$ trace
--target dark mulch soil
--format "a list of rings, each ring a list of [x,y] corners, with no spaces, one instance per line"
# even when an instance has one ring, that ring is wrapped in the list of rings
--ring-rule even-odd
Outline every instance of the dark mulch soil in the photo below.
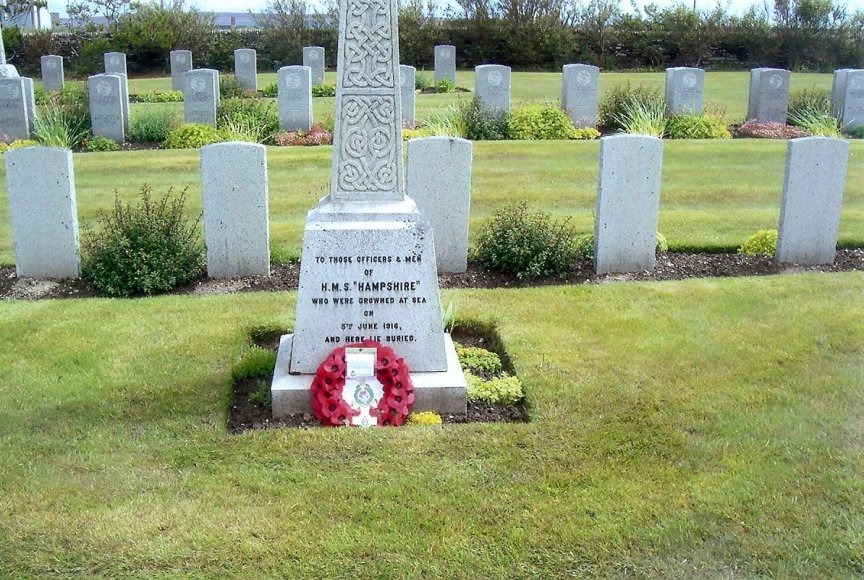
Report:
[[[297,414],[277,419],[273,418],[269,406],[263,406],[250,400],[250,396],[264,384],[269,386],[272,381],[272,376],[267,378],[250,378],[234,383],[227,422],[228,432],[239,433],[252,429],[262,429],[280,427],[293,427],[306,429],[321,426],[313,414]],[[454,423],[485,422],[527,422],[529,418],[527,410],[524,405],[496,405],[485,403],[468,402],[467,414],[442,414],[442,420],[445,424]],[[465,329],[456,329],[452,335],[455,340],[466,346],[478,346],[497,353],[501,359],[503,368],[511,374],[515,374],[510,360],[494,333]],[[278,345],[274,339],[266,339],[262,341],[250,341],[252,344],[275,351]]]
[[[770,257],[732,254],[686,253],[671,252],[659,254],[655,270],[628,274],[596,275],[590,263],[583,263],[567,275],[534,280],[520,280],[511,275],[487,271],[472,262],[465,273],[439,275],[440,288],[512,288],[552,285],[589,284],[643,280],[659,281],[709,277],[755,276],[802,272],[827,272],[864,271],[864,248],[838,249],[834,264],[814,266],[788,264],[776,265]],[[202,278],[173,292],[177,294],[207,295],[240,292],[296,290],[299,277],[299,263],[272,267],[270,278],[261,276],[225,279]],[[58,280],[18,278],[13,267],[0,268],[0,299],[32,299],[93,297],[95,293],[81,280]]]

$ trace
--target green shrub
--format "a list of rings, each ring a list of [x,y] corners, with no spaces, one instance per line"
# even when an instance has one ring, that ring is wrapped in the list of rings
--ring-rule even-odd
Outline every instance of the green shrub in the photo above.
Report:
[[[139,103],[158,103],[183,102],[183,95],[182,91],[175,91],[154,91],[147,93],[138,94],[136,97]]]
[[[465,128],[465,138],[472,140],[502,140],[507,139],[508,131],[508,113],[504,111],[484,109],[477,98],[465,103],[461,106],[462,119],[461,123]]]
[[[99,230],[86,229],[82,241],[82,275],[97,291],[110,296],[150,295],[171,290],[196,278],[201,274],[203,266],[203,247],[200,241],[199,220],[188,220],[184,215],[186,190],[174,197],[172,188],[159,200],[151,201],[152,189],[146,184],[140,189],[140,201],[139,205],[125,204],[115,195],[114,210],[98,219]]]
[[[798,117],[803,114],[821,113],[828,116],[833,116],[831,105],[831,93],[829,89],[817,88],[813,85],[812,87],[792,92],[789,97],[788,116],[790,119],[789,125],[795,125],[791,118]]]
[[[748,255],[756,255],[773,256],[776,250],[778,234],[778,230],[760,230],[746,239],[738,251],[739,254]]]
[[[336,89],[335,85],[313,85],[311,88],[311,92],[313,97],[335,97],[336,93]]]
[[[279,130],[279,121],[274,101],[262,99],[239,99],[233,98],[224,100],[219,104],[217,116],[217,127],[223,131],[230,139],[257,142],[263,142],[270,141]]]
[[[270,407],[272,403],[270,384],[264,380],[259,380],[255,390],[249,394],[249,401],[258,406],[266,409]]]
[[[639,85],[633,88],[628,81],[626,84],[617,85],[603,97],[598,107],[598,126],[608,130],[624,130],[621,120],[629,110],[632,110],[634,103],[646,104],[653,109],[659,109],[665,112],[665,103],[659,89],[650,89]]]
[[[257,343],[264,342],[268,342],[273,340],[277,340],[282,336],[289,333],[289,330],[281,325],[272,323],[270,324],[264,324],[256,326],[250,329],[248,335],[250,340]]]
[[[432,76],[428,73],[417,72],[415,75],[415,90],[421,91],[427,89],[432,83]]]
[[[276,98],[278,95],[278,86],[276,82],[271,82],[262,89],[262,96],[269,98]]]
[[[220,99],[244,98],[244,89],[240,83],[239,83],[234,75],[220,75],[219,83]]]
[[[599,131],[592,127],[586,127],[582,128],[574,128],[570,135],[569,139],[578,140],[592,140],[597,139],[602,135]]]
[[[66,86],[59,92],[53,92],[46,94],[43,105],[37,108],[35,121],[36,127],[35,135],[40,144],[74,149],[80,146],[83,140],[90,133],[90,120],[88,94],[83,87],[71,84]]]
[[[465,347],[460,344],[454,343],[461,367],[465,370],[470,370],[491,375],[497,375],[503,371],[502,363],[499,356],[495,353],[479,347]]]
[[[266,378],[272,376],[276,362],[276,352],[256,346],[252,346],[245,349],[241,356],[240,360],[232,366],[231,375],[234,382],[249,378]]]
[[[492,220],[483,227],[478,234],[476,248],[476,257],[486,269],[514,274],[520,279],[538,278],[567,272],[578,256],[572,227],[568,219],[554,220],[547,212],[528,213],[526,201],[508,205],[496,212]]]
[[[620,116],[616,118],[616,122],[626,133],[652,136],[660,138],[664,137],[667,120],[665,103],[651,98],[637,97],[625,105]]]
[[[407,418],[406,424],[410,425],[421,426],[442,425],[442,419],[440,415],[431,411],[422,412],[410,413]]]
[[[666,238],[661,232],[657,231],[655,237],[656,241],[656,245],[655,250],[658,252],[668,252],[669,248],[668,242]]]
[[[209,144],[221,142],[226,140],[225,136],[217,129],[208,125],[194,124],[184,124],[171,130],[165,140],[164,145],[168,149],[199,148]]]
[[[524,393],[521,381],[518,377],[512,376],[505,373],[498,377],[486,381],[466,370],[465,375],[467,386],[467,400],[472,401],[480,401],[493,404],[515,404],[523,399]]]
[[[447,78],[439,80],[436,86],[436,93],[454,93],[456,89],[455,84],[453,81]]]
[[[168,109],[158,108],[154,109],[146,108],[140,111],[136,117],[132,120],[128,137],[128,141],[139,143],[160,143],[165,141],[172,130],[178,128],[181,124],[181,118],[179,113]]]
[[[666,125],[666,136],[671,139],[731,139],[731,134],[722,119],[708,114],[697,115],[683,114],[672,115]]]
[[[102,136],[90,136],[83,143],[84,150],[88,152],[97,152],[118,151],[120,147],[117,142],[109,138]]]
[[[40,144],[37,141],[28,139],[20,139],[12,142],[8,144],[0,141],[0,154],[4,153],[9,150],[26,147],[35,146]]]
[[[540,140],[569,139],[573,132],[573,126],[567,114],[555,105],[528,105],[517,108],[511,112],[508,118],[508,135],[510,139],[525,140]]]
[[[858,139],[864,139],[864,125],[849,129],[846,132],[849,136]]]

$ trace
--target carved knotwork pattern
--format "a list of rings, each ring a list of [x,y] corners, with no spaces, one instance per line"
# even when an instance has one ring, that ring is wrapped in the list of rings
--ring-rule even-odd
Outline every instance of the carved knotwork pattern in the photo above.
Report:
[[[392,27],[388,0],[349,0],[347,10],[346,38],[344,43],[345,71],[343,84],[344,88],[394,88],[393,45]]]
[[[396,126],[394,98],[389,96],[346,96],[342,104],[340,156],[338,186],[341,191],[352,192],[395,191],[397,187],[397,177],[395,169],[397,165],[395,140],[393,131]]]

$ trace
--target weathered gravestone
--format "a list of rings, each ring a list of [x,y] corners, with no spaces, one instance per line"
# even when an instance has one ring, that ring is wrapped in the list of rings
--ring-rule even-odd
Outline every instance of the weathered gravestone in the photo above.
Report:
[[[311,70],[308,66],[295,66],[281,67],[277,74],[278,110],[281,129],[286,131],[309,130],[312,125],[313,117],[311,87]]]
[[[324,85],[325,57],[325,49],[322,47],[313,46],[303,48],[303,65],[311,68],[312,82],[314,86]]]
[[[51,147],[28,147],[7,151],[5,158],[10,217],[17,276],[22,277],[74,278],[79,276],[79,244],[72,153],[67,149]]]
[[[404,65],[400,65],[399,70],[399,74],[402,104],[402,121],[409,126],[413,127],[415,123],[415,85],[416,71],[415,67]]]
[[[46,92],[60,91],[64,88],[65,82],[63,57],[55,55],[45,55],[40,58],[41,74],[42,78],[43,88]]]
[[[89,106],[92,130],[93,134],[111,139],[119,143],[125,143],[125,129],[126,125],[123,101],[125,75],[109,74],[101,74],[88,77]]]
[[[598,274],[634,272],[653,269],[655,264],[656,238],[659,204],[663,145],[661,139],[642,135],[617,135],[601,139],[599,170],[599,184],[596,204],[595,233],[595,269]]]
[[[239,85],[244,89],[257,91],[257,52],[253,49],[238,49],[234,51],[235,71],[235,77]]]
[[[838,69],[833,72],[831,94],[831,111],[833,115],[839,119],[842,117],[843,109],[843,102],[845,97],[846,87],[846,79],[848,72],[856,69]]]
[[[834,261],[848,155],[848,143],[844,140],[821,137],[807,137],[788,141],[787,152],[775,263],[830,264]]]
[[[16,78],[19,76],[15,67],[7,63],[5,49],[2,32],[2,26],[0,26],[0,79],[12,78]]]
[[[757,68],[751,70],[747,119],[774,122],[785,124],[787,119],[788,106],[790,73],[788,70],[768,68]]]
[[[270,275],[269,260],[268,193],[266,159],[266,149],[263,145],[248,143],[228,142],[209,145],[201,148],[202,200],[208,277],[217,278],[260,275]]]
[[[511,71],[510,67],[501,65],[480,65],[475,68],[475,86],[476,96],[482,108],[488,111],[510,112],[510,83]]]
[[[842,104],[842,115],[840,119],[844,130],[850,130],[864,127],[864,69],[858,69],[856,70],[849,70],[846,76],[845,93]]]
[[[561,106],[576,127],[595,127],[596,123],[599,82],[599,67],[583,64],[569,64],[563,66],[562,79]]]
[[[32,131],[31,110],[27,105],[28,91],[26,79],[19,77],[0,79],[0,137],[9,142],[16,140],[29,138]]]
[[[110,52],[103,55],[104,65],[104,70],[106,74],[117,74],[128,75],[126,58],[126,54],[121,52]]]
[[[701,115],[702,107],[704,80],[704,70],[690,67],[674,67],[666,69],[665,82],[665,100],[667,108],[672,114],[682,114]]]
[[[219,72],[213,69],[195,69],[184,74],[184,122],[216,126],[216,117],[219,89]]]
[[[192,53],[188,50],[175,50],[170,52],[170,64],[172,84],[172,90],[177,91],[185,91],[184,78],[185,73],[192,70]]]
[[[451,45],[438,45],[434,47],[434,81],[436,85],[442,80],[450,80],[455,87],[456,79],[456,59],[455,61],[456,51],[455,46]]]
[[[336,106],[331,191],[308,215],[305,225],[294,334],[282,337],[271,391],[274,416],[310,411],[309,390],[313,373],[334,348],[371,339],[391,347],[410,369],[415,389],[415,410],[435,410],[439,412],[466,412],[465,381],[451,340],[443,332],[431,227],[420,219],[415,203],[405,195],[402,174],[401,97],[398,84],[398,55],[397,0],[377,5],[363,0],[340,0]]]
[[[465,272],[467,268],[468,238],[472,152],[472,144],[468,140],[450,137],[427,137],[408,141],[407,166],[407,193],[416,202],[422,218],[430,222],[434,234],[437,268],[439,272]]]

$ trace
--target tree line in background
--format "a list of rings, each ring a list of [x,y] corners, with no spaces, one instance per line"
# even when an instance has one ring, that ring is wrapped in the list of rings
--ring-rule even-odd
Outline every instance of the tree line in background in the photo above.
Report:
[[[736,69],[768,66],[800,70],[828,71],[845,67],[861,67],[864,62],[864,12],[851,13],[833,0],[776,0],[772,9],[754,7],[742,16],[730,14],[720,6],[703,12],[680,4],[662,9],[654,5],[625,11],[620,0],[488,0],[457,0],[458,7],[441,10],[433,0],[408,0],[401,5],[399,16],[401,61],[421,69],[433,69],[433,45],[450,44],[457,46],[457,68],[468,69],[483,63],[506,64],[518,70],[559,70],[563,64],[578,62],[598,65],[603,69],[663,69],[670,66],[697,66],[715,69]],[[63,29],[22,33],[17,27],[2,30],[8,58],[24,74],[39,76],[39,56],[50,54],[65,56],[67,75],[85,75],[103,71],[102,54],[112,51],[126,52],[130,73],[154,73],[168,71],[168,53],[175,49],[191,49],[195,66],[232,70],[234,49],[256,48],[260,71],[301,63],[303,46],[324,46],[329,67],[335,67],[338,14],[336,0],[326,0],[323,9],[312,10],[305,0],[270,0],[267,10],[257,17],[262,29],[217,30],[213,14],[187,7],[185,0],[162,0],[135,2],[128,0],[78,0],[67,3],[71,22]],[[9,0],[6,11],[23,9],[41,0]],[[101,16],[104,24],[93,24],[93,16]]]

